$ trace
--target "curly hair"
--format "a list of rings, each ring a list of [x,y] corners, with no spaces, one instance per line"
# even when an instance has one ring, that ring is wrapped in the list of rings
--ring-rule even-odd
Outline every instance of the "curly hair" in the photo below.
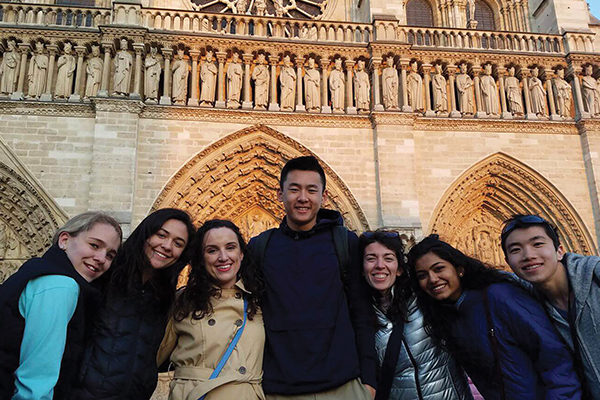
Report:
[[[398,271],[406,271],[406,267],[404,250],[404,246],[400,237],[397,232],[379,229],[375,231],[368,231],[363,233],[359,238],[359,246],[361,257],[364,261],[364,256],[366,247],[373,243],[379,243],[395,253],[396,258],[398,262]],[[390,308],[386,312],[386,316],[392,321],[398,321],[400,318],[406,320],[408,302],[413,293],[408,275],[407,273],[402,273],[395,281],[393,285],[393,295]],[[371,297],[373,306],[378,305],[377,300],[381,298],[381,293],[377,290],[369,286],[372,295]]]
[[[175,298],[175,291],[178,275],[189,260],[191,247],[195,233],[195,228],[189,215],[183,210],[172,208],[158,209],[146,217],[131,234],[122,246],[112,263],[111,267],[105,276],[108,296],[114,293],[126,293],[141,285],[144,272],[151,272],[148,282],[155,297],[159,299],[160,303],[163,307],[168,308],[172,305]],[[147,240],[161,229],[168,220],[177,220],[182,222],[186,227],[188,238],[186,246],[177,261],[171,266],[157,270],[152,268],[144,250]]]
[[[248,301],[248,319],[252,320],[253,316],[257,313],[261,305],[260,300],[264,291],[264,280],[261,271],[251,259],[247,251],[247,247],[238,227],[233,222],[226,220],[213,219],[205,222],[203,226],[199,228],[193,247],[191,258],[191,267],[187,284],[181,291],[175,302],[174,317],[179,322],[191,314],[193,319],[201,319],[212,314],[213,310],[211,298],[220,296],[221,291],[213,277],[209,275],[205,267],[203,242],[206,235],[210,230],[220,228],[227,228],[233,231],[237,237],[239,246],[244,256],[238,274],[238,279],[242,280],[246,289],[249,293],[243,293]]]
[[[449,307],[445,306],[443,302],[435,300],[423,291],[416,276],[416,263],[420,258],[429,253],[433,253],[442,259],[450,263],[455,269],[462,268],[463,272],[460,282],[462,290],[477,289],[482,289],[494,283],[507,282],[516,285],[515,280],[508,274],[498,270],[464,254],[459,250],[439,239],[438,235],[432,234],[411,248],[408,254],[408,272],[414,290],[417,296],[417,302],[424,315],[426,332],[432,336],[436,342],[451,350],[451,345],[448,341],[447,333],[449,332],[450,323],[454,316]]]

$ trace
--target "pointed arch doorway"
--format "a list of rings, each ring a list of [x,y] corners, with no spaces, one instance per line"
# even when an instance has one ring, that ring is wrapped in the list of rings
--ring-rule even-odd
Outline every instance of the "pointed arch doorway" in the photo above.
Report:
[[[212,144],[190,159],[167,183],[153,204],[152,210],[167,207],[175,207],[187,210],[193,217],[197,225],[211,218],[230,219],[238,225],[247,240],[251,237],[267,229],[278,225],[284,214],[283,206],[277,199],[278,181],[280,172],[283,166],[289,159],[304,155],[316,155],[304,146],[278,131],[263,125],[255,125],[229,135]],[[319,160],[326,173],[328,199],[324,207],[338,210],[342,215],[348,228],[359,232],[368,229],[368,222],[353,195],[337,174],[323,161]]]
[[[434,211],[430,231],[439,234],[441,238],[468,254],[491,264],[506,267],[503,253],[500,246],[500,234],[503,221],[515,214],[538,214],[557,226],[562,243],[568,251],[584,254],[596,254],[596,246],[586,227],[574,208],[562,194],[547,179],[531,168],[517,160],[503,153],[496,153],[482,160],[463,173],[447,190]]]

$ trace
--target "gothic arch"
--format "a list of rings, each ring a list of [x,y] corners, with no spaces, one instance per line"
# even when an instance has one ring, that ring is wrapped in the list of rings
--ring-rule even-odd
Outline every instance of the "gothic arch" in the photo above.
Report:
[[[517,160],[503,153],[496,153],[480,161],[463,173],[446,191],[434,212],[430,230],[467,253],[493,264],[499,265],[504,263],[499,241],[502,222],[515,213],[539,214],[557,226],[563,244],[567,250],[585,254],[596,254],[596,249],[592,238],[580,217],[564,196],[547,179],[531,168]]]
[[[152,210],[164,207],[176,207],[186,209],[193,217],[197,224],[211,218],[225,218],[233,220],[248,237],[266,228],[275,226],[284,214],[283,207],[277,198],[279,172],[287,160],[302,155],[314,154],[307,148],[285,135],[264,125],[255,125],[229,135],[212,144],[190,159],[167,183],[153,204]],[[328,201],[324,206],[341,212],[349,229],[360,231],[368,229],[368,223],[365,216],[351,192],[333,170],[324,161],[320,161],[326,172]]]

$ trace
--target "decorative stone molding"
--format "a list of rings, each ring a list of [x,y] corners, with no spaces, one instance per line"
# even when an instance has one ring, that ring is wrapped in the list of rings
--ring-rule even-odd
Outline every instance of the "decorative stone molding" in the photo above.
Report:
[[[596,254],[596,246],[584,223],[565,197],[545,178],[536,171],[504,153],[496,153],[482,160],[466,171],[448,188],[434,211],[430,231],[439,234],[441,238],[469,254],[494,265],[503,264],[503,257],[499,242],[502,222],[515,214],[538,214],[557,226],[562,243],[568,251],[584,254]]]
[[[227,136],[204,149],[184,165],[167,183],[154,203],[153,210],[165,207],[178,207],[186,209],[193,215],[195,221],[199,223],[211,218],[227,218],[242,224],[247,232],[254,233],[258,228],[251,226],[252,221],[262,228],[272,226],[284,216],[283,206],[277,199],[279,173],[287,160],[298,156],[312,154],[308,149],[287,136],[264,125],[255,125]],[[360,231],[368,229],[368,221],[351,192],[333,170],[324,162],[320,160],[327,177],[327,189],[328,199],[323,206],[340,211],[349,229]]]
[[[96,111],[105,112],[123,112],[127,113],[140,114],[143,110],[145,106],[142,101],[133,99],[129,100],[129,99],[101,98],[97,97],[92,99],[92,103]]]

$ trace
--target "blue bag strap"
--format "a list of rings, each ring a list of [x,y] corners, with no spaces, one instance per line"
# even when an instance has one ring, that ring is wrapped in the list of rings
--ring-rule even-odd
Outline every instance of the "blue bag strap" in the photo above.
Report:
[[[210,376],[208,380],[215,379],[219,375],[232,353],[240,338],[243,332],[246,323],[247,315],[247,300],[244,296],[243,323],[238,329],[234,337],[228,346],[225,352],[221,358],[215,369]],[[204,400],[206,394],[199,398],[199,400]]]

